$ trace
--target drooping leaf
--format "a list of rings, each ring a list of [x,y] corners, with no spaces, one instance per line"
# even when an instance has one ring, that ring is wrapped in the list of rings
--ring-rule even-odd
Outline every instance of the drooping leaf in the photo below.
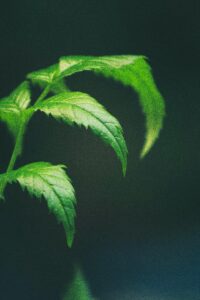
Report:
[[[20,124],[20,120],[21,112],[25,110],[28,106],[30,104],[31,98],[30,92],[29,85],[27,81],[25,81],[16,88],[9,96],[4,98],[0,100],[0,120],[6,123],[9,129],[15,137],[18,132]]]
[[[141,153],[141,157],[145,156],[149,151],[155,142],[161,130],[165,113],[165,107],[163,98],[157,88],[151,73],[151,69],[144,56],[124,55],[117,55],[113,56],[102,56],[98,57],[90,56],[72,56],[62,57],[60,60],[59,65],[54,65],[48,68],[34,72],[28,75],[30,79],[44,85],[51,82],[55,82],[59,85],[63,78],[82,71],[91,71],[104,75],[102,76],[110,77],[121,82],[125,85],[132,87],[137,92],[139,96],[140,103],[146,118],[146,129],[145,142]]]
[[[103,72],[107,70],[107,71],[115,69],[120,69],[133,63],[138,57],[139,56],[123,55],[116,55],[112,56],[102,56],[98,57],[92,56],[71,56],[61,57],[59,63],[60,75],[58,75],[62,77],[64,76],[68,76],[78,72],[85,71],[99,71]]]
[[[93,98],[86,94],[78,92],[69,92],[67,93],[62,93],[49,98],[35,105],[34,108],[35,110],[39,110],[51,115],[57,119],[60,119],[67,123],[71,125],[75,123],[79,125],[82,125],[87,128],[91,128],[92,131],[104,141],[112,147],[121,161],[124,175],[126,171],[127,159],[127,149],[123,134],[122,128],[118,121],[111,114],[106,111],[104,107],[100,104]]]
[[[143,56],[120,55],[118,56],[104,56],[100,57],[84,56],[74,56],[62,57],[59,64],[60,70],[60,78],[72,75],[72,74],[83,71],[93,71],[108,77],[110,77],[121,82],[125,85],[132,87],[138,93],[141,106],[146,117],[146,131],[145,143],[141,153],[141,157],[148,153],[157,138],[162,127],[165,112],[164,101],[156,86],[152,76],[150,67]]]
[[[75,230],[74,229],[75,208],[74,207],[76,202],[73,188],[71,182],[69,178],[64,170],[65,166],[63,165],[52,165],[46,162],[36,162],[24,166],[14,171],[11,171],[7,176],[10,182],[14,181],[18,181],[24,190],[26,188],[30,194],[35,196],[39,198],[44,197],[47,202],[48,207],[51,212],[55,214],[57,220],[63,224],[66,233],[67,239],[67,243],[70,248],[72,244]]]

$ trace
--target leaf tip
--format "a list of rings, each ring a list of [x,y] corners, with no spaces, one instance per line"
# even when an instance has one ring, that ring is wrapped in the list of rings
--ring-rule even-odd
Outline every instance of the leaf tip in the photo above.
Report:
[[[124,178],[126,176],[127,168],[127,163],[122,166],[122,172]]]
[[[158,129],[150,130],[149,131],[147,134],[145,143],[140,154],[140,159],[143,159],[149,152],[155,143],[159,135],[160,130],[161,128]]]
[[[140,159],[142,159],[146,156],[150,149],[150,147],[148,150],[146,146],[144,146],[140,154]]]
[[[72,247],[74,240],[74,231],[73,230],[69,231],[69,229],[66,235],[66,239],[67,245],[69,248],[73,248]]]
[[[3,194],[0,194],[0,202],[5,202],[5,198]]]

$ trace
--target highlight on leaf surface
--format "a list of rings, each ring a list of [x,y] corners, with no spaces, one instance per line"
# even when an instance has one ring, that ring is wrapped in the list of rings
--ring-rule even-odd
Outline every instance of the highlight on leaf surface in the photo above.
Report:
[[[49,115],[52,115],[54,118],[59,119],[71,125],[74,123],[78,125],[82,125],[86,128],[90,128],[93,132],[95,134],[112,147],[120,160],[122,165],[123,175],[126,171],[127,159],[127,149],[125,141],[123,136],[123,132],[122,128],[117,119],[110,114],[104,107],[93,98],[85,93],[75,92],[68,92],[66,93],[62,93],[49,98],[33,106],[33,108],[35,111],[39,110]]]
[[[16,181],[20,184],[23,189],[27,189],[30,194],[34,196],[39,198],[43,197],[47,202],[48,207],[51,212],[56,216],[57,220],[63,224],[66,233],[67,241],[68,246],[71,247],[73,241],[75,229],[74,220],[76,215],[75,210],[75,205],[76,201],[73,187],[69,178],[64,170],[66,166],[62,165],[52,165],[47,162],[36,162],[24,166],[14,171],[11,171],[7,176],[7,180],[10,182]]]
[[[20,120],[21,112],[25,110],[29,105],[31,101],[31,95],[30,91],[29,84],[26,80],[16,88],[9,96],[2,99],[0,99],[0,120],[6,123],[9,129],[15,137],[18,132],[20,124]]]
[[[99,57],[81,56],[61,57],[59,64],[61,74],[60,77],[68,76],[81,71],[92,71],[114,79],[124,84],[133,88],[138,93],[141,106],[146,117],[146,130],[145,143],[141,153],[141,157],[145,156],[150,150],[157,138],[162,127],[165,110],[164,101],[154,82],[150,67],[144,56],[122,55],[117,56],[105,56]]]

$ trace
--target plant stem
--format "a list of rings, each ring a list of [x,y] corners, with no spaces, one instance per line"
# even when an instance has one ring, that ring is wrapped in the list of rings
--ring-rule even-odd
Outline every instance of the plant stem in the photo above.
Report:
[[[22,118],[18,133],[16,138],[16,142],[12,153],[11,158],[6,171],[5,175],[9,172],[13,170],[15,163],[18,157],[21,153],[23,140],[24,135],[27,124],[31,116],[30,114],[30,116],[26,118]],[[0,198],[3,198],[3,194],[6,186],[7,184],[7,180],[6,176],[1,180],[0,185]]]
[[[35,102],[35,104],[40,102],[41,101],[48,95],[50,88],[50,84],[48,84],[38,98]]]
[[[30,120],[32,116],[33,112],[26,114],[26,111],[24,111],[24,115],[22,115],[22,119],[19,130],[17,136],[16,141],[12,155],[10,161],[8,165],[7,172],[11,171],[14,167],[16,161],[18,157],[21,153],[23,141],[23,139],[27,125]],[[48,93],[50,88],[50,84],[48,85],[47,85],[38,98],[35,103],[37,103],[41,101],[46,97]]]
[[[8,165],[5,175],[9,172],[13,170],[15,164],[17,159],[21,153],[22,149],[24,135],[28,124],[34,112],[35,111],[23,111],[21,121],[14,148]],[[38,98],[35,103],[37,103],[43,100],[47,95],[49,93],[50,85],[47,85]],[[3,198],[3,194],[6,186],[7,184],[6,175],[5,177],[0,183],[0,199]]]
[[[5,175],[9,172],[13,170],[15,163],[18,157],[21,153],[23,141],[23,139],[27,124],[30,119],[32,115],[33,114],[26,115],[28,116],[22,114],[22,118],[18,133],[16,139],[16,141],[11,158],[6,171]],[[7,180],[6,175],[2,180],[0,184],[0,198],[3,198],[3,194],[6,186],[7,184]]]
[[[13,169],[18,156],[21,154],[21,150],[23,141],[23,137],[25,132],[26,126],[28,122],[22,121],[20,125],[20,127],[17,136],[16,141],[13,152],[11,156],[11,158],[7,168],[7,172],[11,171]]]

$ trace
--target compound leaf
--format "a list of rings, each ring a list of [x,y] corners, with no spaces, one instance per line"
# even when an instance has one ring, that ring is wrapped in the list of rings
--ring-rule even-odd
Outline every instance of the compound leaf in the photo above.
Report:
[[[21,112],[27,108],[30,103],[31,99],[30,91],[28,82],[26,81],[25,81],[16,88],[9,96],[4,98],[0,100],[0,120],[6,123],[9,129],[15,137],[19,129]]]
[[[33,109],[42,111],[47,114],[51,115],[57,119],[60,119],[67,123],[71,125],[75,123],[78,125],[82,125],[87,128],[91,128],[91,130],[105,142],[111,146],[114,150],[121,161],[124,175],[126,171],[127,159],[127,149],[123,134],[122,128],[118,121],[109,113],[105,109],[102,105],[98,103],[95,99],[84,93],[76,92],[68,92],[66,93],[62,93],[49,98],[35,105]]]
[[[60,78],[71,75],[78,72],[85,71],[93,71],[108,77],[110,77],[121,82],[125,85],[132,87],[138,93],[141,106],[146,117],[146,132],[145,143],[141,153],[141,157],[148,153],[158,136],[163,124],[163,119],[165,112],[164,101],[156,86],[152,76],[150,67],[143,56],[120,55],[118,56],[104,56],[100,57],[84,56],[74,56],[62,57],[59,64],[60,70]]]
[[[71,247],[73,241],[74,235],[74,227],[75,209],[74,207],[76,202],[73,188],[70,180],[64,170],[65,166],[63,165],[52,165],[46,162],[36,162],[24,166],[18,169],[7,174],[8,180],[10,182],[14,181],[18,181],[24,190],[26,188],[30,194],[35,196],[39,198],[44,197],[47,202],[49,210],[54,213],[58,221],[62,223],[64,227],[66,233],[68,246]]]

